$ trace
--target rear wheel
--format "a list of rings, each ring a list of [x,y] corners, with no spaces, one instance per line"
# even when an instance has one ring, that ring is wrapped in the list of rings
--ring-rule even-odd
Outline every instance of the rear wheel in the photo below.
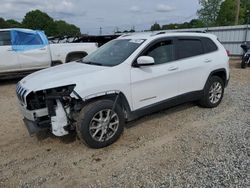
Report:
[[[245,69],[247,66],[246,60],[244,58],[241,63],[241,68]]]
[[[113,108],[114,102],[110,100],[102,100],[91,103],[83,108],[79,115],[76,128],[78,136],[82,141],[92,148],[102,148],[112,144],[119,138],[123,131],[124,125],[124,116],[121,108],[118,104]]]
[[[223,97],[224,93],[224,87],[225,85],[223,81],[220,77],[216,76],[212,76],[207,82],[205,87],[203,96],[199,102],[203,107],[212,108],[217,107],[220,103]]]

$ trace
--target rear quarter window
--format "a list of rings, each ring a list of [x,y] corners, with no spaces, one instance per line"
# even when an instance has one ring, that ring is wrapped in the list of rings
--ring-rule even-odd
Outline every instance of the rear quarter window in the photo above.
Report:
[[[208,38],[202,38],[203,45],[204,47],[205,53],[210,53],[218,50],[218,48],[216,44],[210,39]]]
[[[182,38],[184,39],[178,39],[178,59],[181,59],[195,56],[203,54],[204,52],[203,46],[201,40],[197,39],[187,38],[188,39]]]

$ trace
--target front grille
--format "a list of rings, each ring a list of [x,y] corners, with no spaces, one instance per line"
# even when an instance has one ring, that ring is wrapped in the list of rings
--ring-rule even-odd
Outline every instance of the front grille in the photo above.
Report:
[[[16,93],[18,98],[21,102],[25,104],[25,94],[27,93],[27,89],[23,88],[19,82],[16,87]]]
[[[44,95],[43,91],[39,91],[37,92],[33,92],[29,93],[26,97],[27,109],[31,110],[42,109],[40,108],[45,108],[46,106],[45,93]]]

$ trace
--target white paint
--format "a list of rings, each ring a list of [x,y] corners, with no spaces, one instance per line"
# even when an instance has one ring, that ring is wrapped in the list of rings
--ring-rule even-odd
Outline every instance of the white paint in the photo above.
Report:
[[[59,100],[58,99],[56,100],[57,106],[55,108],[56,116],[51,117],[52,131],[53,134],[57,136],[63,136],[68,134],[68,131],[65,131],[64,126],[67,126],[68,124],[66,111],[68,113],[69,113],[69,109],[67,108],[65,113],[65,111],[64,108]]]
[[[210,73],[214,70],[222,68],[226,69],[227,73],[227,79],[229,79],[229,70],[228,57],[226,51],[222,45],[217,41],[216,36],[210,34],[196,33],[170,33],[157,35],[153,34],[144,34],[138,34],[119,37],[117,40],[123,39],[136,40],[144,39],[146,41],[136,50],[122,63],[116,66],[112,67],[89,65],[75,62],[50,68],[45,70],[39,71],[24,78],[21,82],[22,86],[30,91],[26,95],[30,92],[74,84],[76,85],[74,89],[82,99],[87,99],[96,96],[104,95],[111,91],[122,92],[126,97],[132,111],[136,110],[161,101],[192,91],[202,90]],[[136,67],[132,67],[132,63],[136,60],[139,54],[150,44],[155,40],[175,36],[201,36],[211,38],[218,46],[218,51],[198,56],[156,65]],[[59,105],[58,113],[61,114],[54,118],[58,118],[56,122],[59,121],[59,117],[63,119],[61,126],[65,124],[65,114],[61,110]],[[55,126],[60,126],[56,123]],[[71,96],[74,97],[73,93]]]

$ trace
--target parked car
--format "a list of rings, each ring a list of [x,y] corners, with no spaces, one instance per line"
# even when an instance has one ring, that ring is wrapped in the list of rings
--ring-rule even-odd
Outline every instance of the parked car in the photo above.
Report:
[[[0,76],[14,76],[21,73],[25,73],[49,67],[51,66],[65,63],[79,59],[91,53],[97,49],[97,45],[94,43],[75,43],[53,44],[49,44],[46,35],[41,31],[37,31],[26,29],[0,29]]]
[[[189,101],[198,101],[202,106],[210,108],[218,106],[223,98],[224,90],[229,80],[229,58],[225,49],[214,35],[201,33],[158,33],[154,34],[135,34],[122,36],[104,45],[91,54],[79,61],[54,67],[31,74],[20,81],[17,85],[16,90],[25,124],[32,135],[43,130],[50,130],[55,136],[64,136],[75,130],[82,141],[92,148],[101,148],[109,145],[116,141],[122,133],[125,123],[139,116],[143,115]]]

